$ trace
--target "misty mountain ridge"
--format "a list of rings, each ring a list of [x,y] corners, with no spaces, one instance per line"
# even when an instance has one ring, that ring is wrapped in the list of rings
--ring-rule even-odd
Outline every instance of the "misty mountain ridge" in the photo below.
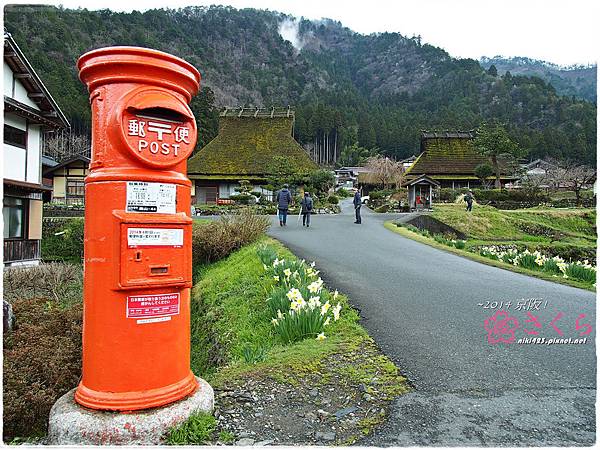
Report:
[[[475,59],[454,58],[442,49],[423,42],[418,36],[407,37],[397,33],[358,34],[334,20],[308,20],[270,11],[219,6],[123,12],[76,10],[44,6],[7,5],[5,9],[5,26],[22,48],[77,130],[89,131],[89,107],[85,89],[78,79],[75,63],[79,55],[96,48],[115,45],[133,45],[165,51],[185,59],[201,71],[203,91],[192,106],[202,128],[200,146],[216,134],[214,106],[270,107],[291,105],[296,109],[295,137],[307,147],[334,146],[332,155],[339,155],[342,148],[353,143],[392,157],[404,158],[418,150],[421,129],[475,129],[484,121],[497,120],[505,124],[512,137],[528,150],[528,157],[567,156],[595,164],[596,140],[596,104],[561,94],[561,87],[540,76],[520,76],[513,68],[507,75],[498,59],[497,74],[493,75]]]
[[[553,85],[559,94],[564,95],[570,95],[590,101],[596,102],[597,90],[597,64],[575,64],[566,66],[562,66],[551,62],[524,57],[513,57],[495,56],[491,58],[487,57],[482,57],[479,61],[482,66],[487,69],[493,64],[500,75],[509,70],[513,75],[534,76],[538,76]]]

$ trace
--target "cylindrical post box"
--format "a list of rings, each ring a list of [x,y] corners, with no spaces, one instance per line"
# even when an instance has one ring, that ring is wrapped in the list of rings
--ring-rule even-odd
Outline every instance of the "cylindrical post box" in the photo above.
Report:
[[[192,281],[190,200],[191,184],[186,175],[186,161],[196,144],[197,130],[194,116],[188,105],[199,88],[200,74],[191,64],[166,53],[137,47],[110,47],[85,53],[78,61],[79,76],[89,89],[92,117],[92,148],[90,172],[85,181],[83,375],[74,397],[78,403],[89,408],[105,410],[139,410],[168,404],[189,395],[199,387],[190,367],[190,290]]]

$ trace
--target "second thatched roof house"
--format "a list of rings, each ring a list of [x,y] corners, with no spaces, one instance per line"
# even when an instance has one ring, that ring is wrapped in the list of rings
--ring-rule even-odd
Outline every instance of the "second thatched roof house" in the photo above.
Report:
[[[220,199],[227,199],[230,195],[235,194],[240,180],[249,180],[256,191],[260,191],[267,196],[271,194],[264,186],[272,172],[279,156],[285,158],[289,168],[298,172],[306,172],[314,170],[317,166],[310,158],[308,154],[293,137],[294,111],[289,108],[269,108],[265,109],[247,108],[234,109],[226,108],[220,113],[219,134],[188,161],[188,176],[194,184],[193,191],[193,204],[215,203]]]
[[[437,132],[422,131],[420,149],[421,153],[410,167],[406,169],[405,175],[408,181],[425,175],[440,183],[442,188],[451,188],[472,187],[481,185],[481,181],[475,174],[475,167],[485,163],[489,163],[489,159],[475,150],[473,142],[475,135],[475,131]],[[501,181],[502,187],[508,182],[514,181],[517,177],[501,174]],[[494,177],[489,177],[491,182]]]

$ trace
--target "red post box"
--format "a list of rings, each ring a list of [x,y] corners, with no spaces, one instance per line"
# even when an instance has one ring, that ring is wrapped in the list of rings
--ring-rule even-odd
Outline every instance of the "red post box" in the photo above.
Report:
[[[90,408],[105,410],[139,410],[168,404],[189,395],[199,387],[190,367],[190,289],[192,284],[190,199],[191,184],[186,175],[186,160],[196,144],[197,128],[189,103],[199,88],[200,74],[191,64],[166,53],[137,47],[112,47],[92,51],[81,56],[78,62],[79,76],[89,89],[92,117],[92,151],[89,176],[85,179],[85,200],[83,374],[75,395],[77,403]]]

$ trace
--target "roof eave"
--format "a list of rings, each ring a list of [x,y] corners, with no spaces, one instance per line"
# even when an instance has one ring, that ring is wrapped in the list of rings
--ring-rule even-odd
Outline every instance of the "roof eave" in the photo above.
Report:
[[[4,40],[15,54],[21,61],[34,80],[36,84],[48,101],[56,113],[61,125],[66,128],[70,128],[70,124],[67,118],[58,105],[58,104],[47,89],[39,76],[35,71],[30,63],[14,40],[10,33],[4,32]]]

